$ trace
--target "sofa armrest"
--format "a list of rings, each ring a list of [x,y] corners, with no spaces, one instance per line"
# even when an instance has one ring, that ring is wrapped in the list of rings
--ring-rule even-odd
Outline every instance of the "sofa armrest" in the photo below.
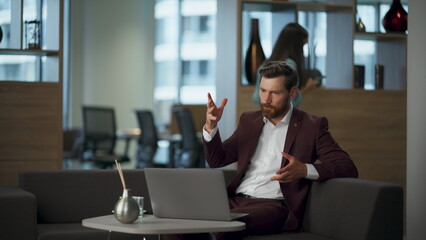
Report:
[[[32,240],[36,239],[37,212],[36,207],[36,197],[32,194],[22,189],[14,187],[0,187],[0,239],[9,239]]]
[[[369,180],[348,178],[338,178],[336,179],[331,179],[323,183],[313,183],[307,205],[303,226],[307,231],[339,240],[384,240],[403,239],[403,188],[397,185],[385,182]]]

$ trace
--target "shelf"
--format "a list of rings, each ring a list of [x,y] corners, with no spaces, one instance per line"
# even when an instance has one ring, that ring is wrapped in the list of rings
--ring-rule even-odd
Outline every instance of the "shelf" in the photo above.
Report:
[[[49,50],[31,49],[23,49],[25,50],[19,49],[0,49],[0,55],[24,55],[43,56],[52,56],[59,55],[59,51]]]
[[[354,35],[356,40],[369,40],[376,41],[374,40],[393,39],[401,39],[405,40],[407,38],[407,34],[403,33],[383,33],[367,32],[361,33],[363,32],[355,32]]]
[[[243,10],[246,11],[274,12],[278,12],[291,10],[296,7],[298,11],[313,12],[326,12],[339,11],[343,9],[347,9],[351,10],[353,7],[353,5],[349,4],[322,3],[322,2],[287,2],[278,1],[268,2],[256,0],[243,0]]]
[[[6,87],[9,89],[13,87],[14,88],[22,87],[31,88],[45,87],[50,88],[55,87],[59,87],[59,82],[57,81],[46,82],[34,81],[16,81],[4,80],[0,80],[0,83],[3,88]]]
[[[357,4],[359,5],[370,4],[392,4],[392,0],[357,0]],[[408,4],[408,0],[401,0],[401,3],[404,4]]]
[[[317,3],[313,2],[309,3],[308,2],[304,3],[298,3],[298,9],[299,11],[312,12],[327,12],[340,11],[343,9],[351,10],[353,9],[353,5],[347,4],[324,3]]]
[[[254,1],[247,0],[243,1],[243,11],[247,11],[252,12],[250,11],[257,12],[280,12],[284,11],[293,10],[294,8],[294,4],[289,4],[286,2],[281,2],[267,3],[260,1]]]

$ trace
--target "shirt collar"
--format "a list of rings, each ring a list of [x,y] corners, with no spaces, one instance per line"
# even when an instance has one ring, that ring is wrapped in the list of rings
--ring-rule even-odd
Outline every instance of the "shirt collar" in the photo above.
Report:
[[[292,114],[294,108],[292,102],[290,102],[290,108],[287,113],[280,122],[284,123],[289,124]],[[268,121],[270,121],[265,117],[263,117],[264,124],[265,123]]]

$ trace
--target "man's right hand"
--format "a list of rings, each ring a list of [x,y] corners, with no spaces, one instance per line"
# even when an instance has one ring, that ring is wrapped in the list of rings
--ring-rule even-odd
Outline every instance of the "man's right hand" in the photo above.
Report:
[[[220,120],[223,113],[224,108],[228,100],[227,98],[223,99],[221,105],[217,107],[212,98],[209,92],[208,94],[208,99],[206,115],[206,119],[205,130],[210,133],[213,129],[217,127],[217,124]]]

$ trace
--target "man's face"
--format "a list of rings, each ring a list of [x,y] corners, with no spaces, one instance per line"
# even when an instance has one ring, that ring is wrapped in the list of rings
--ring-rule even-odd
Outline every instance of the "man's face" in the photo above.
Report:
[[[297,87],[293,87],[290,92],[284,87],[285,80],[285,76],[278,76],[280,77],[270,78],[262,77],[260,85],[260,97],[261,109],[263,116],[270,120],[273,124],[277,124],[285,115],[288,111],[290,107],[290,100],[296,96],[297,92]]]

